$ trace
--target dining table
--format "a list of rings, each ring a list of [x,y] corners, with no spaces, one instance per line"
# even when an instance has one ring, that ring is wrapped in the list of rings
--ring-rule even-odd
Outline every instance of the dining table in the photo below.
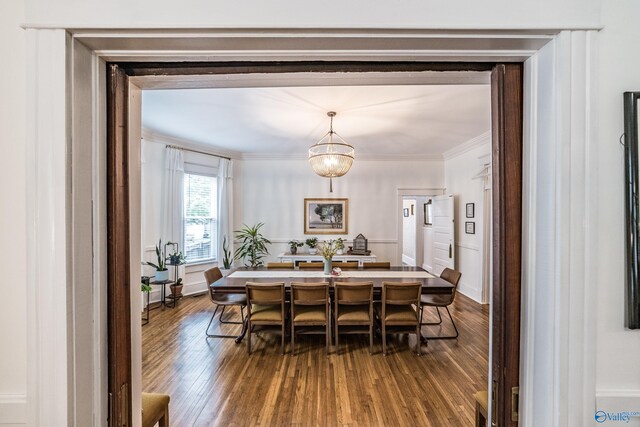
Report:
[[[422,294],[449,294],[455,289],[452,284],[439,277],[434,275],[419,267],[400,266],[383,269],[367,269],[360,267],[356,269],[343,269],[339,275],[325,274],[322,269],[273,269],[262,267],[242,267],[234,269],[226,276],[210,284],[212,293],[229,294],[246,293],[246,282],[261,283],[284,283],[286,292],[290,289],[291,283],[312,283],[325,282],[329,283],[331,293],[334,284],[338,282],[372,282],[374,289],[374,299],[380,299],[383,282],[422,282]],[[240,335],[235,339],[238,344],[243,340],[247,330],[247,323],[245,318]]]

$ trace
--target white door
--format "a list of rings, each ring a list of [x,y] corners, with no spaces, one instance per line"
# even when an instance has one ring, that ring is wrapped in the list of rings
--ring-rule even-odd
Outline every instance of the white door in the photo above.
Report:
[[[455,269],[454,220],[454,195],[444,195],[432,198],[433,210],[433,269],[432,273],[439,276],[445,268]]]

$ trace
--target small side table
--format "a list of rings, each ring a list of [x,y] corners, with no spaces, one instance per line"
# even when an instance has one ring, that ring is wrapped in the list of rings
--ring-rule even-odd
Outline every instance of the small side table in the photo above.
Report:
[[[142,326],[143,326],[149,323],[150,316],[149,315],[149,308],[150,292],[147,290],[148,291],[144,291],[146,295],[146,302],[145,306],[144,315],[142,318]]]
[[[166,285],[175,282],[172,280],[164,280],[162,281],[151,281],[149,284],[153,286],[161,286],[161,301],[160,301],[158,306],[154,307],[149,307],[149,309],[155,309],[162,306],[166,306]]]

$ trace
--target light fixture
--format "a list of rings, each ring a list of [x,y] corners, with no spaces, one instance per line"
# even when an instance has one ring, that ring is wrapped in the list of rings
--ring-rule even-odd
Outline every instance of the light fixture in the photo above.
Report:
[[[309,163],[316,174],[330,179],[330,192],[332,192],[332,178],[344,176],[349,170],[354,160],[355,151],[353,147],[345,142],[338,134],[333,131],[333,118],[337,115],[332,110],[326,114],[330,117],[330,129],[328,133],[315,144],[309,148]]]

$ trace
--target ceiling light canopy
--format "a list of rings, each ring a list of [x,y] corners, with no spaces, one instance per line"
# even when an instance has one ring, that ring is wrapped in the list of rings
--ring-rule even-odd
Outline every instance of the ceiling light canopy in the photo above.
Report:
[[[354,160],[355,154],[354,148],[343,140],[337,133],[332,130],[333,118],[337,115],[332,110],[326,114],[330,117],[330,130],[315,144],[309,148],[309,163],[316,174],[330,179],[330,190],[332,193],[332,178],[343,176],[349,171]]]

